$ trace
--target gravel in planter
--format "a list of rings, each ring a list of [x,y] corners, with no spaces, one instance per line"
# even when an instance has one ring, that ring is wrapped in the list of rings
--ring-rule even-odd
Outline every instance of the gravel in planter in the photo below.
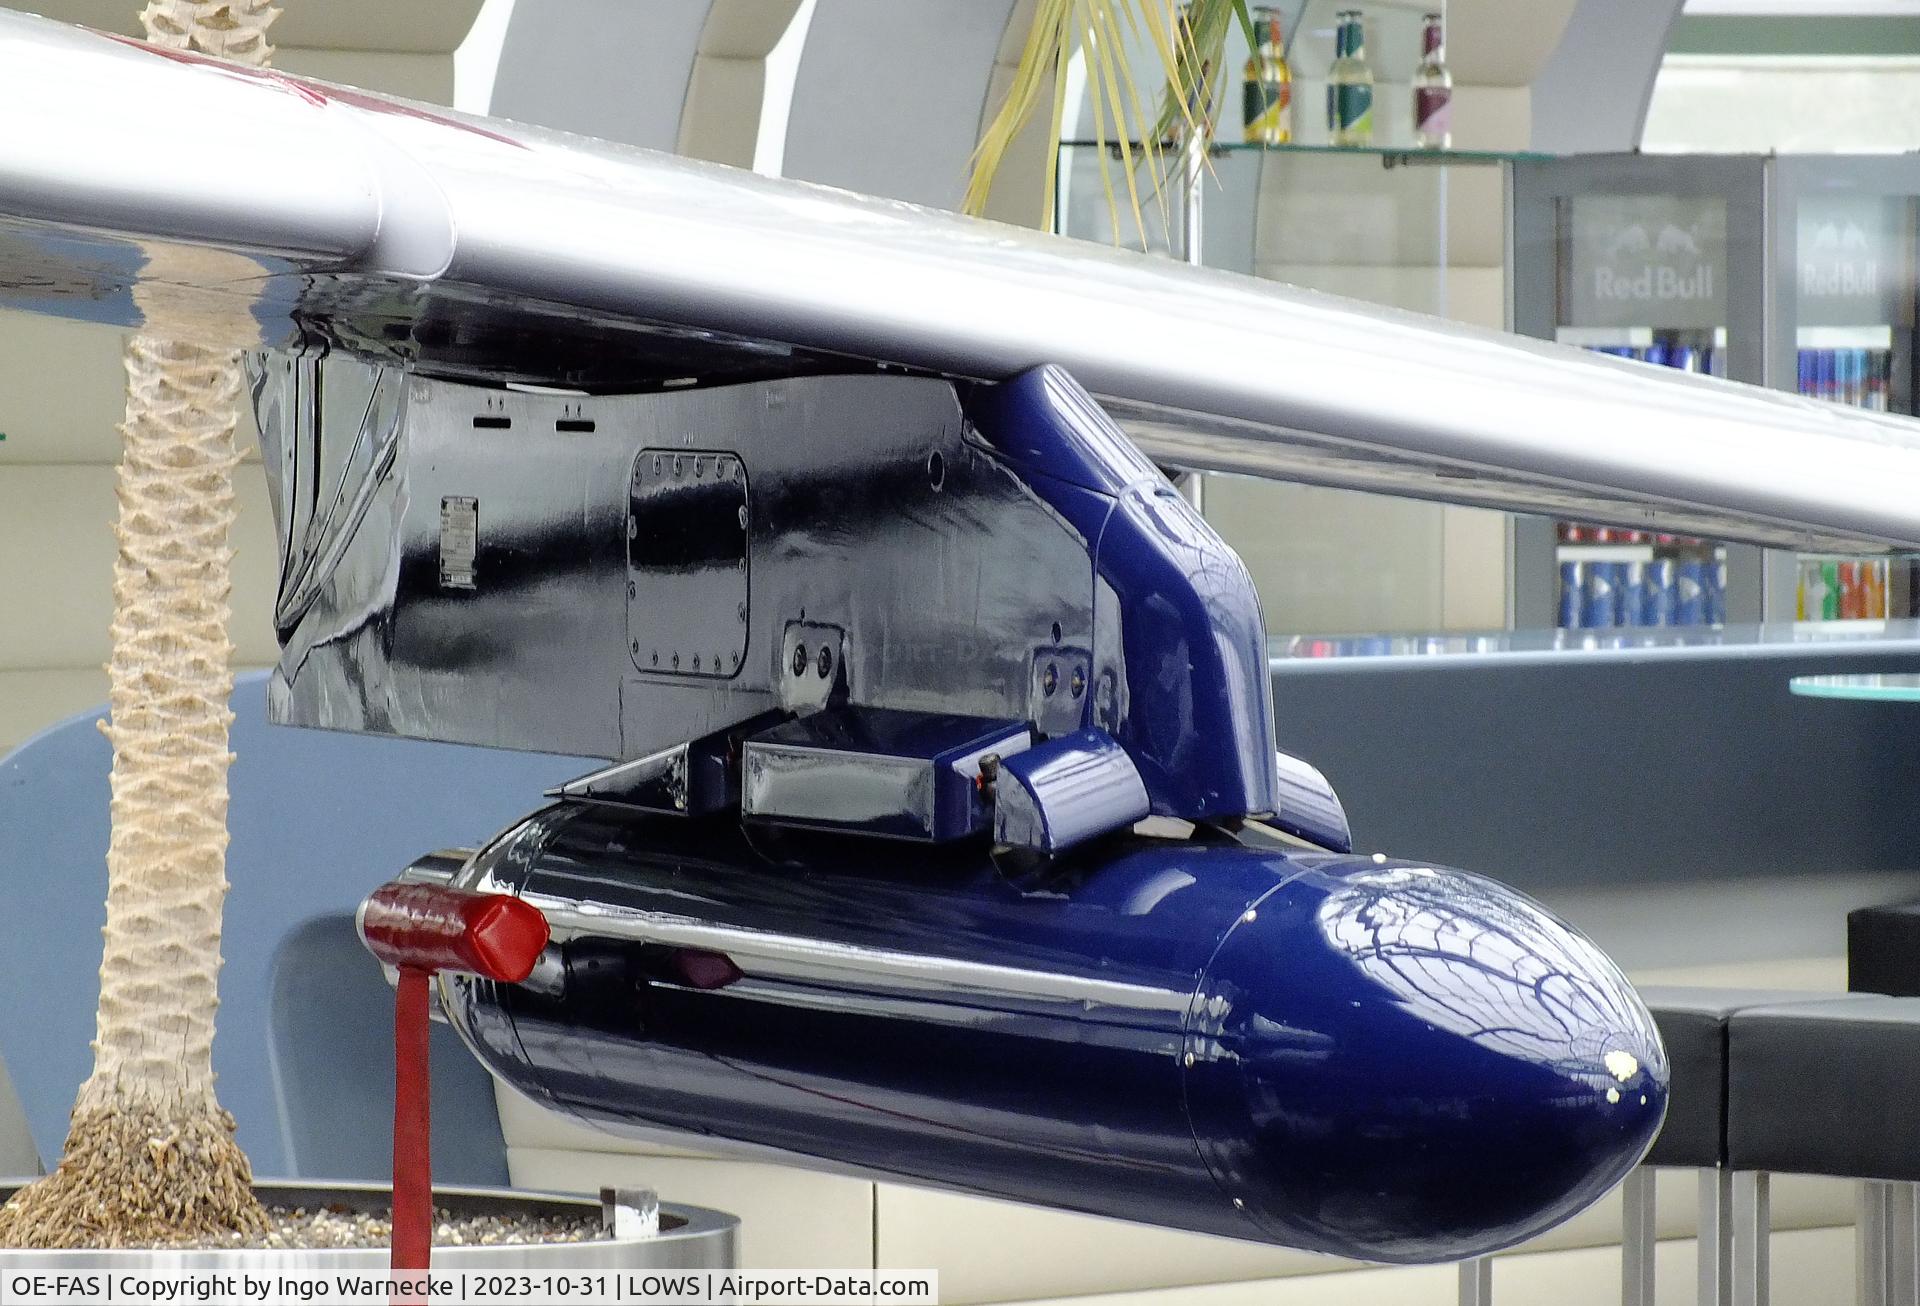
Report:
[[[390,1246],[392,1221],[386,1212],[359,1212],[344,1206],[292,1207],[268,1205],[269,1229],[264,1237],[236,1234],[224,1239],[174,1244],[180,1248],[331,1249]],[[584,1212],[580,1216],[548,1215],[459,1214],[436,1208],[433,1243],[437,1247],[583,1243],[607,1238],[598,1213]]]

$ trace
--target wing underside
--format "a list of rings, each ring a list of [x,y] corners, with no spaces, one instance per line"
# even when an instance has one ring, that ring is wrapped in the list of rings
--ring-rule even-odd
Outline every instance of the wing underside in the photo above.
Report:
[[[1154,458],[1174,465],[1807,548],[1920,547],[1920,427],[1907,419],[1857,412],[984,222],[282,77],[233,69],[24,16],[0,15],[0,114],[16,128],[0,137],[0,304],[16,309],[296,352],[338,350],[446,380],[632,394],[812,374],[889,372],[997,381],[1050,361],[1072,371]],[[158,157],[126,124],[160,103],[228,125],[221,153]]]

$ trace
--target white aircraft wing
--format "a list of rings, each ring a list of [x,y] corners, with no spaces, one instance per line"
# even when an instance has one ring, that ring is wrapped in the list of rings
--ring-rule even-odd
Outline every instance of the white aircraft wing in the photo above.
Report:
[[[0,305],[123,326],[170,325],[273,349],[331,347],[450,378],[625,392],[816,372],[888,369],[994,381],[1046,361],[1066,366],[1163,463],[1804,547],[1920,546],[1920,424],[1539,343],[1047,235],[207,61],[25,16],[3,15],[0,34]]]

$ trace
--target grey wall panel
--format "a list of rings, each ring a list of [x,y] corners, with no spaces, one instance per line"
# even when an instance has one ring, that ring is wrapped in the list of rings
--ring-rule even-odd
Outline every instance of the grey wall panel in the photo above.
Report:
[[[542,791],[593,766],[589,761],[267,726],[264,673],[240,677],[233,699],[230,829],[219,1026],[213,1049],[220,1099],[237,1119],[239,1141],[263,1176],[381,1178],[391,1162],[376,1084],[392,1081],[391,1042],[379,1036],[392,1001],[380,1001],[377,968],[350,936],[340,937],[361,897],[427,850],[476,844],[541,803]],[[15,1003],[0,1028],[0,1051],[42,1157],[57,1158],[76,1090],[90,1068],[101,944],[111,751],[93,711],[38,735],[0,761],[0,985],[33,1000]],[[437,1178],[456,1184],[500,1181],[500,1138],[490,1083],[456,1042],[435,1038],[433,1081]],[[314,1083],[293,1084],[301,1069],[331,1062],[335,1078],[317,1090],[338,1092],[325,1120],[301,1114],[319,1104]],[[343,1043],[334,1025],[356,993],[363,1037]],[[346,1113],[359,1125],[329,1150],[323,1133]],[[358,980],[329,978],[329,968],[360,965]],[[458,1147],[438,1127],[442,1118],[453,1131],[472,1121]]]
[[[789,114],[784,170],[786,175],[908,201],[950,208],[959,204],[996,60],[1016,0],[819,0],[806,41]]]
[[[676,149],[683,105],[712,0],[541,0],[515,6],[504,41],[490,108],[492,115],[665,151]]]
[[[1532,148],[1555,153],[1616,152],[1638,148],[1654,82],[1683,0],[1582,0],[1570,17],[1559,43],[1532,86]]]
[[[1286,664],[1274,676],[1277,741],[1323,770],[1347,806],[1358,847],[1480,870],[1525,889],[1920,869],[1920,828],[1911,799],[1920,786],[1920,705],[1804,699],[1790,695],[1787,680],[1796,674],[1912,670],[1920,665],[1920,643],[1908,640],[1780,654],[1729,649],[1702,655],[1337,659]]]

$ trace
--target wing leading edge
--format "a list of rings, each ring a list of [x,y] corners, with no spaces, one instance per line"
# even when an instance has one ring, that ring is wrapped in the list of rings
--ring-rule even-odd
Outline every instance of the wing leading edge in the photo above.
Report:
[[[1149,453],[1169,464],[1806,547],[1920,547],[1920,425],[1653,368],[1032,232],[270,74],[250,73],[21,15],[0,15],[0,115],[15,128],[0,139],[0,305],[130,328],[167,318],[251,347],[339,349],[461,382],[533,382],[614,394],[810,373],[894,370],[998,381],[1048,361],[1064,366],[1104,402]],[[156,155],[127,125],[159,105],[224,125],[219,153]]]

